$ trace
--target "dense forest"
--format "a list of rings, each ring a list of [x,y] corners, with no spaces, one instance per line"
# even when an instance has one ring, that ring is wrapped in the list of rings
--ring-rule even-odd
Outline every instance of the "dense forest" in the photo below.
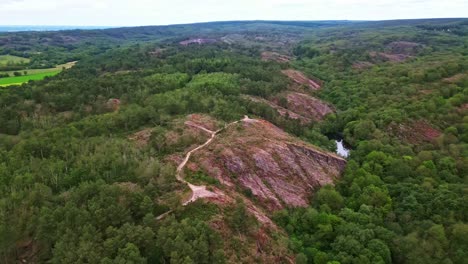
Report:
[[[0,33],[0,54],[28,58],[30,68],[49,67],[78,60],[75,66],[55,76],[17,86],[0,87],[0,263],[57,263],[360,263],[468,263],[468,19],[423,20],[370,22],[280,22],[274,21],[224,22],[174,26],[38,32]],[[243,133],[241,124],[229,131],[221,131],[224,126],[245,117],[266,120],[301,141],[327,153],[336,151],[335,139],[343,139],[351,150],[344,172],[331,183],[310,190],[308,206],[284,206],[272,211],[248,188],[226,186],[203,167],[185,173],[188,180],[228,193],[232,202],[222,203],[201,199],[187,205],[181,205],[191,190],[176,178],[178,163],[188,151],[205,142],[207,136],[188,131],[183,122],[192,114],[201,115],[220,129],[219,139],[229,133]],[[302,119],[292,118],[298,111],[288,100],[298,91],[332,108],[321,118],[299,111]],[[291,69],[301,72],[321,88],[314,90],[285,74]],[[251,210],[259,208],[272,223],[268,225]],[[292,163],[285,170],[295,177]]]

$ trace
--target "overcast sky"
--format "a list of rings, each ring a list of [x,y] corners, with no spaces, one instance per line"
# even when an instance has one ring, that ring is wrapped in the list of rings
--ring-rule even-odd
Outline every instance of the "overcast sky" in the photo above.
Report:
[[[0,0],[0,25],[49,25],[114,26],[159,25],[213,21],[238,20],[375,20],[421,18],[468,17],[468,0],[322,0]]]

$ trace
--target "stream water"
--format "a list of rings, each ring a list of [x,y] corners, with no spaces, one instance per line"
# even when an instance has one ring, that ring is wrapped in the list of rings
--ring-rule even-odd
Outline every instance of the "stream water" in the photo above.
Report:
[[[349,149],[347,149],[344,145],[343,140],[335,140],[337,147],[337,154],[345,158],[347,158],[349,155]]]

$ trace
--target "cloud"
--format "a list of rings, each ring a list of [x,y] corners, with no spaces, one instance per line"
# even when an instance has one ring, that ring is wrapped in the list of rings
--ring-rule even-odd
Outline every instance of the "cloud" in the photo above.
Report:
[[[340,19],[373,20],[433,17],[465,17],[468,4],[467,0],[453,0],[447,1],[431,0],[299,0],[157,0],[42,0],[0,0],[0,8],[3,12],[0,18],[0,24],[9,25],[13,24],[22,25],[114,25],[122,26],[167,24],[227,20],[250,20],[254,19],[283,20],[327,20]]]

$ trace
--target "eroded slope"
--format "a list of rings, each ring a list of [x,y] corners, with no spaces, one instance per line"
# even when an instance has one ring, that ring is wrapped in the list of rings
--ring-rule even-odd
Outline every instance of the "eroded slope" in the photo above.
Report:
[[[315,188],[328,184],[332,184],[334,179],[339,176],[345,167],[346,161],[334,154],[323,151],[311,145],[305,143],[289,135],[282,130],[267,121],[254,119],[244,119],[243,121],[227,129],[206,148],[198,152],[191,161],[194,165],[188,167],[193,169],[197,168],[215,178],[223,185],[231,189],[240,189],[253,195],[262,205],[271,210],[275,210],[290,207],[307,206],[310,195]]]

